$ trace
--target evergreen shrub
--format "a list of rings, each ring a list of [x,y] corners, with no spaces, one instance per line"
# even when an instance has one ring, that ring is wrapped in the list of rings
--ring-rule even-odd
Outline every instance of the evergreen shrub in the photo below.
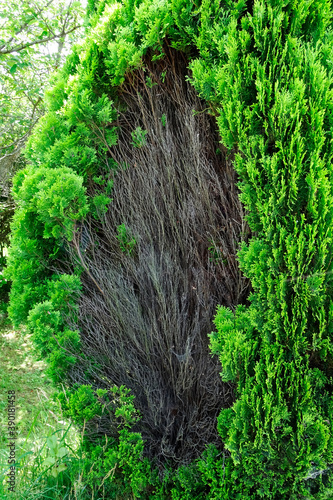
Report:
[[[105,479],[114,497],[161,499],[323,499],[332,497],[333,440],[332,255],[333,180],[332,169],[333,94],[332,7],[328,0],[191,1],[187,0],[124,0],[120,4],[113,1],[89,2],[86,40],[77,46],[47,92],[48,112],[38,125],[25,150],[29,166],[15,177],[13,192],[17,203],[6,275],[13,282],[9,310],[13,322],[27,321],[42,356],[47,357],[53,379],[66,385],[66,396],[62,403],[73,419],[88,429],[87,449],[96,459],[96,478]],[[124,393],[112,399],[111,386]],[[133,411],[139,418],[125,420]]]

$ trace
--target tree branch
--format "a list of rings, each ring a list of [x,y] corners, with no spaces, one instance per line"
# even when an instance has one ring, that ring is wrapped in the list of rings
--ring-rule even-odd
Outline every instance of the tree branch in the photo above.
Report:
[[[5,149],[9,149],[9,148],[20,144],[31,132],[33,128],[40,118],[38,116],[34,121],[34,116],[38,105],[42,100],[41,96],[36,102],[34,105],[32,112],[31,119],[32,121],[26,133],[18,139],[10,144],[6,146],[0,147],[0,151]],[[0,157],[0,161],[7,157],[12,156],[17,153],[17,147],[14,152],[3,155],[5,156]]]
[[[4,55],[12,53],[21,51],[29,47],[39,44],[43,44],[61,37],[67,36],[69,34],[79,28],[83,26],[81,25],[77,25],[65,32],[60,33],[60,34],[45,38],[41,40],[35,40],[31,42],[15,46],[11,48],[7,49],[0,48],[0,55]]]
[[[16,35],[20,34],[29,24],[30,20],[34,18],[36,16],[31,16],[31,18],[27,21],[21,25],[17,32],[14,34]],[[3,53],[5,54],[5,52],[2,52],[3,48],[14,40],[14,36],[12,36],[9,40],[0,47],[0,54]],[[46,9],[52,4],[54,0],[51,0],[39,11],[42,12]],[[11,52],[6,52],[9,53]]]

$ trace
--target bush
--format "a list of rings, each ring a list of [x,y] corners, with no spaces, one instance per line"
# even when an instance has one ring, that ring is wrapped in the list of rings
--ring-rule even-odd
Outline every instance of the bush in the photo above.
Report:
[[[89,3],[91,29],[82,47],[78,47],[48,93],[49,112],[39,124],[25,151],[31,166],[17,174],[13,187],[18,207],[12,227],[13,233],[6,277],[13,281],[9,311],[13,321],[28,320],[41,354],[48,357],[55,380],[65,382],[70,393],[80,395],[76,416],[83,422],[96,390],[114,385],[130,389],[141,417],[131,429],[116,430],[114,414],[101,416],[100,435],[108,434],[114,446],[107,461],[111,469],[120,463],[123,471],[118,487],[125,494],[181,498],[245,498],[254,499],[327,498],[331,490],[332,446],[332,278],[332,62],[331,4],[326,0],[291,2],[202,2],[199,6],[185,0],[160,2],[127,0],[122,3]],[[59,275],[75,277],[64,305],[52,287]],[[211,358],[207,338],[218,303],[214,334],[210,334]],[[95,420],[90,419],[86,428],[92,433]]]

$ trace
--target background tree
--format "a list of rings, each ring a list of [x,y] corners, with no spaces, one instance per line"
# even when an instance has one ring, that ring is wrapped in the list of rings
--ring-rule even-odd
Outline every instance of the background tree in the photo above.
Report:
[[[70,45],[78,39],[82,33],[83,15],[83,8],[81,2],[70,1],[38,0],[34,1],[20,0],[16,2],[6,2],[3,9],[0,13],[0,104],[2,112],[0,119],[0,185],[2,189],[2,196],[8,197],[9,180],[16,165],[22,164],[21,150],[33,127],[44,112],[43,95],[45,85],[51,73],[61,65]]]
[[[34,126],[45,111],[43,98],[45,85],[54,71],[61,66],[70,47],[83,33],[83,3],[70,0],[59,1],[49,0],[20,0],[16,2],[6,1],[0,13],[0,106],[1,110],[0,125],[0,270],[5,262],[4,250],[8,244],[10,222],[14,209],[14,204],[9,194],[12,175],[17,169],[24,166],[25,160],[21,153],[24,145]]]

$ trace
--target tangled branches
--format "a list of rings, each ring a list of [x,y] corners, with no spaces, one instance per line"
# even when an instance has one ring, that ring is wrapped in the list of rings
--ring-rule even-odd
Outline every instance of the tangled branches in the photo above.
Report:
[[[239,242],[250,235],[235,185],[236,175],[229,161],[219,151],[215,120],[204,111],[204,105],[186,79],[186,59],[178,52],[167,48],[164,60],[153,64],[146,58],[145,67],[130,74],[121,89],[119,112],[119,141],[110,151],[119,168],[114,175],[113,203],[101,221],[86,221],[83,230],[85,237],[80,250],[78,241],[71,246],[72,262],[81,262],[85,270],[82,275],[84,289],[79,308],[79,325],[85,355],[99,365],[93,371],[94,383],[101,388],[107,386],[107,381],[130,388],[135,396],[135,405],[143,417],[136,426],[146,440],[146,454],[160,462],[187,463],[200,454],[207,443],[214,443],[221,448],[216,431],[216,418],[221,408],[230,406],[234,401],[233,387],[221,380],[219,362],[210,355],[207,335],[212,329],[212,318],[218,303],[233,307],[247,299],[250,283],[242,278],[235,258]],[[133,251],[126,253],[126,241],[120,244],[119,227],[123,227],[122,238],[131,238]],[[84,368],[77,367],[72,373],[73,381],[82,381]],[[112,434],[112,423],[104,417],[102,433]]]

